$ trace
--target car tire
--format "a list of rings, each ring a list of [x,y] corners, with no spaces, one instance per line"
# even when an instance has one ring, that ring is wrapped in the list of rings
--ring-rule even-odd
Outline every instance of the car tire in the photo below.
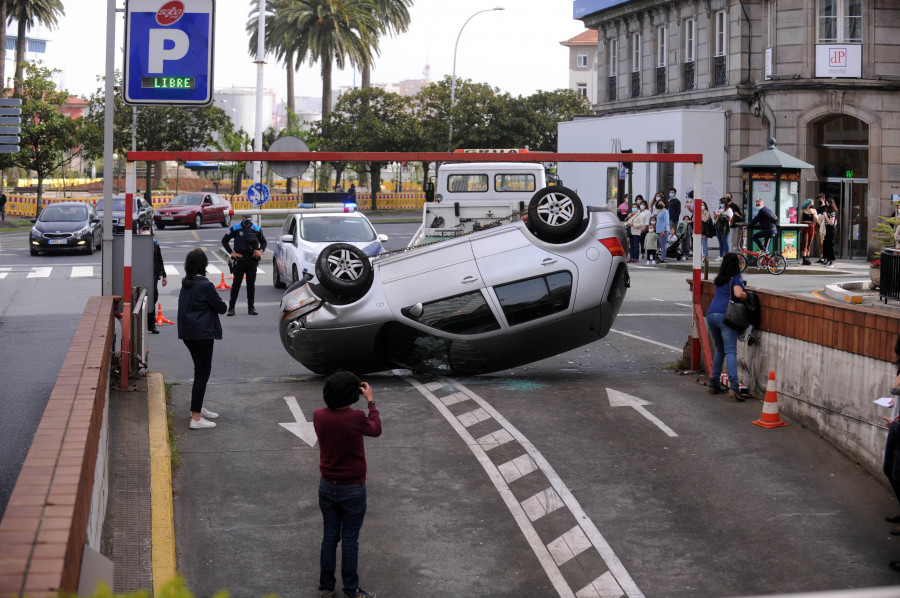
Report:
[[[273,258],[272,269],[273,267],[273,286],[278,289],[284,289],[287,285],[281,278],[279,270],[276,262]]]
[[[161,222],[156,224],[156,228],[159,230],[161,230],[165,229],[166,226],[167,225]]]
[[[40,252],[32,247],[30,249],[30,255],[33,256],[38,256]]]
[[[196,214],[190,227],[193,229],[199,229],[202,225],[202,217],[200,214]]]
[[[88,255],[93,255],[94,251],[94,239],[92,235],[91,237],[86,245],[85,253]]]
[[[364,252],[355,246],[347,243],[336,243],[326,247],[320,254],[315,264],[315,273],[319,282],[325,289],[343,297],[358,298],[363,296],[370,288],[373,278],[373,270],[368,257]]]
[[[232,219],[230,214],[225,214],[224,217],[222,224],[222,227],[227,228],[231,223]]]
[[[571,236],[580,226],[584,217],[584,210],[582,201],[573,190],[560,186],[548,186],[538,191],[529,202],[528,211],[528,228],[539,238],[548,242],[565,242],[571,240]]]

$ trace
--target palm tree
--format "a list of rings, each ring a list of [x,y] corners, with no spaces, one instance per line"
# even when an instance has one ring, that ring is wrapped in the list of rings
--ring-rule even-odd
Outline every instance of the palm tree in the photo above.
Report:
[[[7,35],[6,30],[7,8],[7,0],[0,0],[0,96],[5,88],[5,71],[6,49],[6,43]]]
[[[293,38],[289,36],[278,40],[274,39],[275,21],[283,16],[285,8],[297,1],[295,0],[267,0],[266,8],[265,37],[265,50],[274,54],[278,60],[285,64],[287,75],[287,95],[288,127],[293,126],[296,113],[294,91],[294,75],[298,66],[294,50],[295,46]],[[250,34],[249,45],[249,54],[255,58],[257,51],[259,0],[252,0],[251,9],[246,26],[246,31]]]
[[[407,31],[410,22],[410,18],[408,8],[412,4],[412,0],[374,0],[376,15],[380,23],[380,29],[379,33],[386,33],[392,35]],[[369,88],[371,84],[371,60],[362,64],[361,71],[361,88]]]
[[[3,26],[5,31],[6,24],[11,23],[14,18],[17,22],[16,61],[14,88],[13,96],[20,96],[22,92],[22,83],[26,53],[26,35],[28,30],[39,24],[52,28],[58,25],[58,18],[66,13],[61,0],[7,0],[7,19]]]
[[[318,60],[321,64],[322,80],[322,120],[327,121],[330,116],[332,91],[332,66],[342,69],[348,64],[361,65],[371,61],[372,55],[378,52],[377,33],[381,26],[378,21],[374,0],[294,0],[288,2],[273,21],[273,40],[290,40],[298,64],[307,58],[312,63]]]

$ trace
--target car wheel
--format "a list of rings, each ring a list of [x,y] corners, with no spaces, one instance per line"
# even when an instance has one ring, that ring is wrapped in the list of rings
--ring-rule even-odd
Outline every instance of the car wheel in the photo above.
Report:
[[[325,248],[320,254],[316,262],[315,272],[320,284],[326,289],[338,295],[357,298],[365,294],[371,285],[373,278],[373,270],[369,259],[362,250],[353,245],[345,243],[335,243]]]
[[[40,252],[32,247],[30,249],[30,255],[33,256],[38,256]]]
[[[573,190],[560,186],[549,186],[537,192],[529,202],[528,211],[528,227],[541,239],[550,242],[563,242],[569,239],[570,235],[581,225],[583,218],[583,203]]]
[[[202,225],[202,218],[200,214],[196,214],[194,218],[191,228],[196,229],[200,228]]]
[[[232,219],[230,214],[225,214],[222,224],[223,227],[227,228],[230,224]]]
[[[291,275],[292,285],[297,284],[299,281],[299,276],[296,264],[292,266],[292,271]]]
[[[157,223],[156,226],[158,230],[162,230],[165,229],[166,226],[167,225],[161,222],[159,223]]]
[[[273,259],[272,267],[273,271],[273,285],[275,288],[282,289],[286,287],[285,282],[281,279],[279,270],[277,264],[277,262]]]
[[[87,241],[86,246],[85,253],[88,255],[92,255],[94,252],[94,241],[93,236]]]

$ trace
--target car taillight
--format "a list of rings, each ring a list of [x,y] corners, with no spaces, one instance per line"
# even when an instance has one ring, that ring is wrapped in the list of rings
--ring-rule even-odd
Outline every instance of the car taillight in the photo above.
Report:
[[[609,237],[598,239],[598,241],[606,247],[614,257],[625,257],[625,251],[620,239],[617,237]]]

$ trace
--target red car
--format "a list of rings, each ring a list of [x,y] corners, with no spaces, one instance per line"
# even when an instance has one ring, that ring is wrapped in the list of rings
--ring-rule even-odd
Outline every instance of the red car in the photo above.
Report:
[[[184,193],[176,196],[166,205],[158,210],[154,215],[154,222],[157,228],[161,230],[170,225],[186,225],[196,229],[204,224],[219,223],[223,227],[228,227],[232,221],[229,213],[231,206],[229,202],[219,195],[212,193]]]

